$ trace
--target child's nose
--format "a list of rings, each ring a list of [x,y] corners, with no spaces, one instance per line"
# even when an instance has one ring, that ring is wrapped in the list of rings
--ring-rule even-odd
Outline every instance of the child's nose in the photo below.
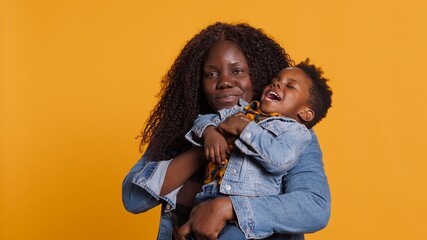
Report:
[[[278,82],[274,82],[270,85],[273,85],[271,86],[279,89],[281,88],[279,83]]]

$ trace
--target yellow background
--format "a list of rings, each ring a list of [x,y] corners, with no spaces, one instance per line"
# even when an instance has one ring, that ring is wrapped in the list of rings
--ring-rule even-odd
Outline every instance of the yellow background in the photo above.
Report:
[[[0,239],[156,239],[159,208],[140,215],[133,215],[125,211],[121,202],[121,183],[124,176],[139,157],[137,135],[155,103],[160,79],[186,42],[204,27],[218,20],[232,22],[244,21],[262,28],[280,42],[297,62],[309,57],[324,70],[334,90],[333,106],[327,118],[316,128],[324,153],[324,160],[332,193],[332,214],[328,227],[318,233],[307,235],[307,239],[422,239],[427,225],[426,160],[426,108],[427,4],[424,0],[389,1],[309,0],[305,1],[265,0],[173,1],[91,0],[2,0],[0,4],[0,79],[0,137]]]

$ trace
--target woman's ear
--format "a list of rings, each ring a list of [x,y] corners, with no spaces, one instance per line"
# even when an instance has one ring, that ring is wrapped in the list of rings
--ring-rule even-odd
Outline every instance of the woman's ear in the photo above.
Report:
[[[308,122],[312,121],[314,118],[315,114],[313,110],[309,108],[305,108],[307,109],[304,109],[298,113],[298,115],[303,121]]]

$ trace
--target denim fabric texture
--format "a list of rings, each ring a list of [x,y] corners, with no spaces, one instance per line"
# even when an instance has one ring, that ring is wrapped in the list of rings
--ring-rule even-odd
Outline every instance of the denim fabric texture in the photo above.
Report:
[[[237,217],[239,226],[250,234],[259,235],[267,235],[273,232],[277,233],[266,239],[305,239],[303,234],[317,231],[325,227],[329,221],[330,213],[330,192],[328,182],[325,173],[319,144],[315,133],[311,130],[312,138],[309,144],[300,156],[299,160],[295,166],[289,170],[283,179],[283,189],[284,193],[277,196],[249,197],[243,196],[230,196]],[[139,175],[138,179],[150,179],[153,174],[154,170],[159,171],[154,165],[159,165],[156,161],[148,167],[146,157],[142,156],[140,160],[135,164],[123,181],[122,193],[123,203],[126,209],[133,213],[140,213],[151,209],[158,205],[163,204],[160,223],[158,240],[170,240],[172,235],[172,221],[169,211],[172,207],[164,201],[155,197],[146,189],[134,183],[135,174],[143,173],[148,175]],[[145,166],[153,171],[144,171]],[[164,179],[156,179],[160,184]],[[142,233],[141,239],[144,237]]]
[[[241,133],[239,137],[235,142],[235,149],[230,156],[226,170],[219,187],[219,192],[226,195],[253,196],[272,196],[282,194],[282,180],[288,170],[292,168],[297,162],[300,155],[310,142],[311,138],[311,133],[305,126],[292,119],[284,117],[269,117],[259,122],[251,121]],[[217,126],[230,116],[238,112],[244,112],[244,107],[248,105],[245,101],[241,100],[239,104],[230,109],[225,109],[221,110],[216,114],[200,115],[196,120],[192,130],[186,134],[186,138],[196,146],[201,146],[199,140],[207,126]],[[246,225],[242,228],[247,238],[264,238],[273,234],[273,232],[259,233],[254,232],[254,227]],[[200,202],[204,199],[214,198],[217,193],[211,189],[211,183],[207,186],[203,187],[201,192],[196,197],[196,203]],[[241,211],[247,211],[244,207]],[[241,206],[234,206],[235,209]]]
[[[304,239],[304,234],[320,230],[327,225],[330,215],[330,192],[328,182],[324,170],[321,150],[315,133],[310,129],[311,140],[307,146],[300,155],[297,162],[282,179],[282,189],[277,192],[285,192],[278,195],[271,195],[252,197],[236,195],[230,196],[238,221],[239,226],[249,238],[284,239]],[[162,203],[158,240],[172,240],[172,218],[170,212],[174,208],[176,199],[172,196],[159,196],[158,185],[162,186],[164,174],[159,174],[159,170],[166,172],[169,160],[148,163],[144,154],[139,161],[134,165],[123,181],[122,192],[123,203],[126,209],[133,213],[139,213],[147,211]],[[141,239],[144,237],[142,233]]]
[[[217,239],[220,240],[245,240],[247,239],[238,226],[237,226],[232,223],[227,223],[224,227],[219,234]],[[189,240],[196,240],[196,239],[193,234],[189,234],[186,239]]]
[[[290,168],[294,166],[299,158],[299,156],[309,143],[311,139],[311,133],[305,126],[292,119],[284,117],[269,117],[257,123],[252,121],[248,124],[235,141],[235,149],[229,158],[228,164],[220,186],[220,192],[229,195],[257,196],[266,195],[276,195],[281,193],[282,185],[282,178]],[[220,110],[218,114],[201,115],[196,119],[193,129],[186,134],[186,138],[196,146],[201,146],[200,140],[204,130],[208,126],[217,126],[226,119],[237,112],[243,112],[246,105],[249,105],[245,101],[240,100],[239,104],[232,108]],[[198,137],[193,138],[193,134]]]

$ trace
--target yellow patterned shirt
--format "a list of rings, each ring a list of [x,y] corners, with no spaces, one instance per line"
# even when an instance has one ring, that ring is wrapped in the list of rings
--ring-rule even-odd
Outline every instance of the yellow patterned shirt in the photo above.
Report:
[[[277,113],[263,113],[260,108],[260,102],[256,101],[254,101],[249,104],[245,106],[243,111],[248,118],[252,121],[259,122],[268,117],[281,116],[281,114]],[[206,174],[204,183],[206,184],[211,182],[215,180],[219,180],[219,184],[221,184],[221,181],[223,176],[225,172],[228,161],[228,159],[226,159],[224,164],[220,165],[214,164],[216,163],[209,162],[206,169]],[[233,151],[234,145],[230,145],[230,150]]]

